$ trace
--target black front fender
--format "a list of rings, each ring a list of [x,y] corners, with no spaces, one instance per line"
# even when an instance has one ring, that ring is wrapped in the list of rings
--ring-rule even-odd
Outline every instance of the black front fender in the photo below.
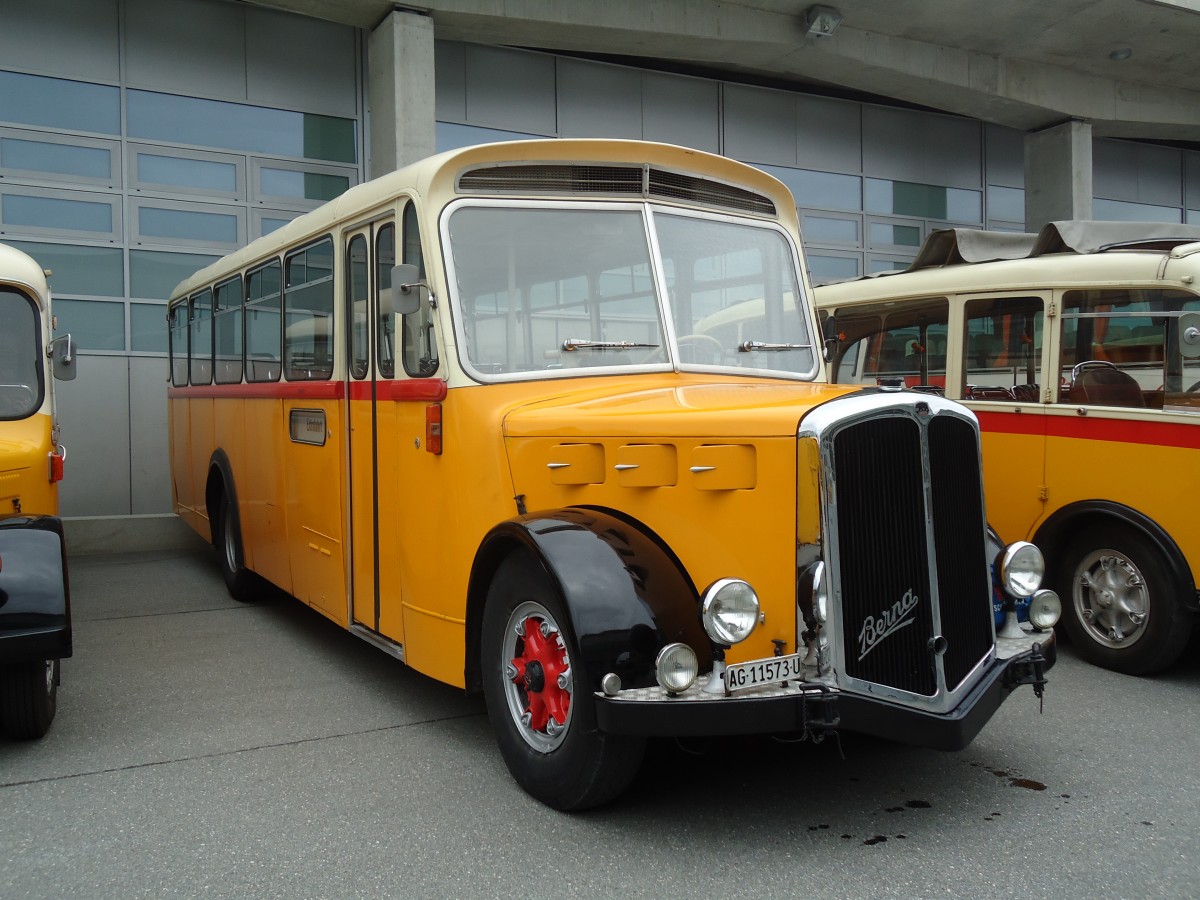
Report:
[[[478,625],[491,574],[506,554],[520,546],[535,554],[555,584],[567,612],[587,683],[596,691],[604,674],[616,672],[626,688],[654,684],[654,661],[661,647],[673,642],[686,643],[696,651],[702,671],[711,661],[711,648],[700,624],[698,592],[676,558],[661,542],[632,523],[598,510],[574,508],[530,513],[499,524],[486,537],[476,557],[471,580],[469,620]],[[467,661],[467,685],[478,686],[478,627],[471,627]]]
[[[68,657],[72,654],[69,590],[65,543],[61,519],[50,516],[12,517],[0,520],[0,665],[6,665]]]

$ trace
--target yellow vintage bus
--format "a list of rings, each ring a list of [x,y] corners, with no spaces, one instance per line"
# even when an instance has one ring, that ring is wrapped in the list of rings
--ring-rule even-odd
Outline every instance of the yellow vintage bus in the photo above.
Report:
[[[891,383],[960,400],[975,411],[982,427],[986,493],[990,521],[1003,535],[1034,541],[1053,564],[1048,578],[1065,603],[1064,626],[1082,657],[1102,666],[1134,674],[1152,673],[1173,663],[1185,651],[1197,609],[1197,577],[1200,572],[1200,532],[1185,498],[1200,489],[1195,454],[1200,447],[1200,291],[1200,227],[1178,223],[1056,222],[1034,235],[948,230],[932,234],[908,271],[816,288],[817,304],[841,337],[830,370],[835,382],[854,384]]]
[[[1054,656],[1052,596],[1042,595],[1037,622],[996,633],[992,615],[993,579],[1020,596],[1039,590],[1042,560],[1032,544],[990,544],[984,516],[976,418],[943,398],[823,384],[822,347],[804,275],[794,200],[784,186],[763,172],[721,157],[667,145],[626,141],[564,140],[485,145],[442,154],[356,188],[183,282],[170,300],[170,433],[175,508],[214,545],[230,592],[250,600],[265,578],[375,646],[435,679],[484,694],[502,755],[519,785],[554,808],[583,808],[612,799],[633,779],[648,736],[788,732],[818,738],[842,727],[948,749],[965,746],[1016,686],[1041,688]],[[734,345],[697,333],[696,322],[748,297],[763,301],[764,324]]]
[[[75,375],[75,346],[69,335],[52,341],[52,317],[46,273],[31,257],[11,246],[0,244],[0,732],[14,739],[42,738],[55,716],[61,659],[72,655],[69,594],[63,528],[58,513],[57,486],[63,475],[66,452],[60,441],[54,403],[54,378],[69,379]]]

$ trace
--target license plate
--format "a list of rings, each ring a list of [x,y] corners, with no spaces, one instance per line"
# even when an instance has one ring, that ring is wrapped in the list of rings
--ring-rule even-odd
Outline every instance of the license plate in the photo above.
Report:
[[[725,675],[727,690],[736,691],[791,680],[802,680],[802,665],[803,655],[793,654],[728,665]]]

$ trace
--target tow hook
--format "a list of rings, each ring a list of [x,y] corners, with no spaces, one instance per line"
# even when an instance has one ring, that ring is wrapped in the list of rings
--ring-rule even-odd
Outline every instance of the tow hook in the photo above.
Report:
[[[1044,712],[1044,690],[1047,683],[1045,676],[1045,664],[1046,660],[1041,651],[1041,643],[1034,643],[1027,658],[1011,670],[1011,684],[1014,689],[1019,686],[1027,684],[1032,686],[1035,694],[1039,701],[1039,713]]]

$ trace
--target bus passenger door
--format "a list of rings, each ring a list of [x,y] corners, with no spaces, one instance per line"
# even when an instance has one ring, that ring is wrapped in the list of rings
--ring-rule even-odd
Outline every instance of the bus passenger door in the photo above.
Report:
[[[389,323],[393,318],[386,307],[386,289],[395,260],[395,224],[379,221],[346,236],[347,265],[346,312],[348,343],[346,403],[347,407],[349,474],[348,496],[350,531],[351,624],[368,630],[400,645],[404,639],[400,612],[401,586],[397,555],[398,499],[395,495],[396,478],[382,477],[394,463],[387,449],[396,438],[389,406],[379,395],[394,375],[393,337]]]

